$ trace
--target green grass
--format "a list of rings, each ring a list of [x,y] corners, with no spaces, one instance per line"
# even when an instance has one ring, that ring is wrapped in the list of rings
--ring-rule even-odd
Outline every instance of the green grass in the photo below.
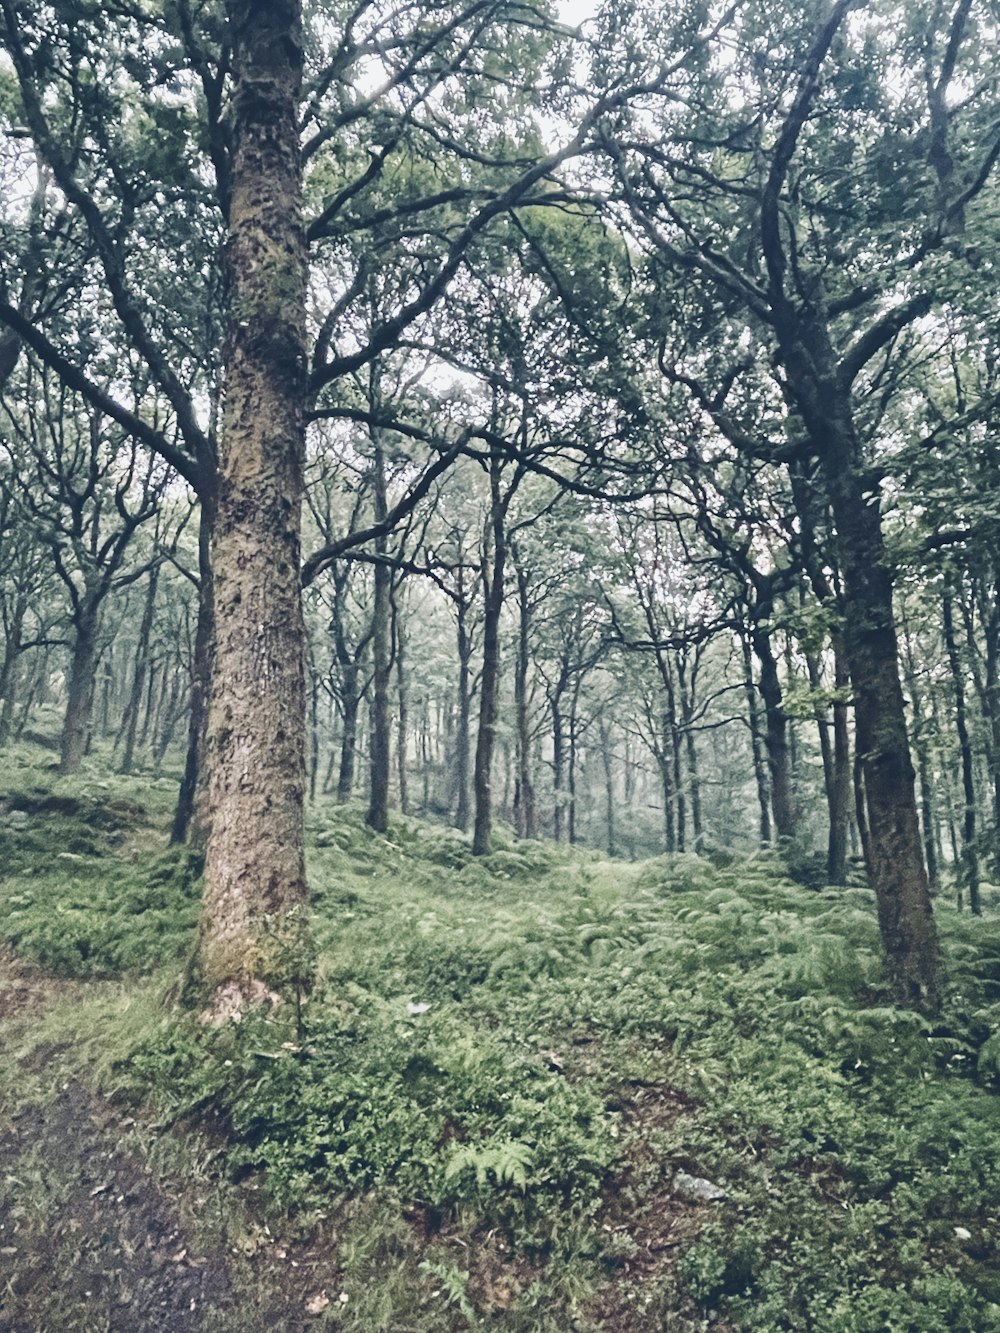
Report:
[[[25,767],[16,790],[96,801],[34,812],[26,829],[3,829],[11,865],[0,906],[0,936],[54,973],[87,981],[89,999],[52,1007],[43,1027],[71,1063],[165,1123],[212,1130],[214,1167],[236,1188],[257,1187],[275,1216],[336,1230],[343,1291],[321,1315],[343,1329],[701,1328],[720,1314],[734,1329],[807,1329],[825,1333],[1000,1329],[1000,1098],[1000,927],[993,902],[979,922],[940,905],[947,987],[942,1015],[934,1022],[892,1007],[883,988],[872,898],[862,889],[812,891],[790,882],[770,856],[716,867],[692,855],[631,865],[538,843],[513,843],[477,862],[459,835],[396,818],[386,838],[365,830],[358,812],[319,805],[310,818],[310,876],[318,981],[297,1029],[292,1006],[214,1031],[163,1007],[161,996],[189,946],[196,910],[195,866],[162,848],[163,794],[131,787],[127,808],[117,787],[65,789]],[[727,1201],[702,1207],[676,1200],[670,1183],[678,1168],[721,1183]]]

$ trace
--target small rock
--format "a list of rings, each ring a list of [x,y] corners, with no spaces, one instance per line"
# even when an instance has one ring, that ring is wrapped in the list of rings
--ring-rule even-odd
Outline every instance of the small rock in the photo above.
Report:
[[[694,1202],[705,1203],[718,1202],[727,1198],[727,1191],[723,1188],[707,1179],[693,1176],[679,1169],[675,1174],[673,1180],[673,1191],[679,1197]]]
[[[955,1236],[960,1240],[967,1241],[972,1239],[972,1234],[967,1228],[960,1226],[956,1226],[953,1228]]]
[[[330,1305],[330,1300],[326,1293],[322,1291],[316,1293],[307,1300],[304,1307],[307,1314],[315,1316],[320,1314]]]

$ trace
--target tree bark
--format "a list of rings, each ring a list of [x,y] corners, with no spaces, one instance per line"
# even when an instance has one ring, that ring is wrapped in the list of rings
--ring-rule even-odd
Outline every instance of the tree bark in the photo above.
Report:
[[[758,696],[753,674],[750,638],[747,633],[742,633],[741,640],[744,668],[744,676],[748,721],[751,739],[751,747],[759,810],[759,840],[762,847],[771,845],[772,838],[770,790],[764,748],[761,736],[758,707]]]
[[[470,815],[469,786],[469,768],[471,717],[471,673],[472,639],[467,626],[468,607],[465,601],[461,567],[459,573],[458,597],[456,605],[457,624],[458,682],[458,712],[454,738],[455,756],[455,804],[454,827],[464,832],[468,827]]]
[[[391,674],[390,628],[392,571],[384,561],[387,549],[385,536],[377,539],[375,545],[376,555],[382,558],[374,565],[374,600],[372,616],[372,644],[373,670],[370,712],[370,789],[366,823],[375,831],[384,834],[388,827],[389,791],[391,760],[389,697]],[[376,437],[373,467],[374,499],[374,522],[384,522],[387,511],[385,460],[381,444]],[[372,399],[377,401],[377,392],[373,390]]]
[[[490,525],[492,541],[492,560],[485,554],[483,562],[484,610],[483,643],[483,664],[480,687],[480,710],[474,768],[475,818],[472,849],[474,855],[481,856],[490,853],[492,841],[492,771],[497,719],[500,666],[500,622],[504,599],[506,540],[503,506],[500,493],[500,458],[491,459],[491,496]]]
[[[838,564],[843,577],[844,647],[854,693],[857,755],[861,766],[867,819],[869,880],[877,898],[879,922],[888,971],[898,999],[906,1005],[933,1006],[936,1002],[937,937],[922,850],[898,661],[898,649],[892,602],[892,581],[885,555],[880,506],[862,464],[862,453],[855,431],[849,395],[836,368],[825,330],[811,325],[808,340],[801,327],[794,338],[785,330],[783,347],[790,389],[800,408],[821,463],[835,522]]]
[[[965,688],[954,626],[952,589],[946,586],[943,599],[943,632],[952,680],[955,700],[955,727],[959,745],[962,779],[963,805],[962,838],[962,875],[968,890],[970,911],[975,915],[981,915],[979,863],[976,841],[976,794],[972,750],[966,715]]]
[[[191,669],[190,704],[185,762],[170,834],[170,844],[178,845],[189,841],[196,849],[203,850],[207,843],[210,819],[207,807],[202,760],[205,744],[212,671],[213,624],[212,564],[211,541],[215,500],[210,496],[202,496],[199,518],[199,561],[198,610]]]
[[[304,833],[305,735],[304,634],[300,590],[300,531],[304,457],[306,250],[301,214],[301,171],[297,111],[303,67],[301,0],[226,0],[232,46],[232,195],[225,258],[229,305],[225,358],[225,396],[213,554],[215,633],[206,750],[211,827],[207,849],[196,973],[217,1014],[261,995],[287,965],[275,956],[290,911],[305,901]]]
[[[515,671],[515,700],[517,751],[516,820],[519,833],[530,840],[537,837],[537,826],[534,791],[531,769],[531,742],[528,709],[528,675],[530,660],[530,608],[528,574],[518,565],[516,571],[518,594],[518,648]]]
[[[120,774],[129,774],[133,770],[139,716],[149,664],[149,652],[160,566],[154,563],[150,569],[142,616],[139,629],[129,698],[124,711],[121,733],[123,738],[123,748],[118,770]]]
[[[83,604],[75,616],[75,630],[69,676],[67,704],[61,736],[59,772],[67,776],[78,772],[87,750],[90,732],[95,692],[97,659],[98,655],[96,611]]]

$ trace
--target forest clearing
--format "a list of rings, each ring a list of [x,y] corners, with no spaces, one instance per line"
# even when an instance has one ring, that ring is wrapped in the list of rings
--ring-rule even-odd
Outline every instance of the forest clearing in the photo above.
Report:
[[[384,836],[365,829],[361,809],[320,802],[308,820],[315,987],[299,1013],[293,1001],[214,1029],[169,1004],[197,922],[197,885],[187,851],[165,846],[174,784],[110,777],[94,763],[80,779],[53,775],[44,750],[17,747],[0,823],[5,872],[0,933],[12,953],[0,996],[3,1050],[0,1162],[3,1329],[304,1329],[400,1330],[917,1329],[979,1332],[1000,1326],[997,1211],[1000,1166],[998,896],[990,890],[984,920],[939,910],[950,990],[936,1020],[893,1007],[884,989],[870,890],[812,890],[791,882],[770,854],[712,862],[692,854],[628,863],[583,850],[505,838],[488,858],[474,858],[465,837],[399,816]]]
[[[0,0],[0,1026],[0,1330],[273,1328],[593,1330],[1000,1331],[997,1261],[1000,1040],[1000,252],[999,0]]]

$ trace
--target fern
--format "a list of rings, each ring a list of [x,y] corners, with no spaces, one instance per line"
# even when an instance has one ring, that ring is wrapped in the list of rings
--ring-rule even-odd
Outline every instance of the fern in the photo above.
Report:
[[[476,1186],[481,1192],[489,1188],[489,1179],[492,1174],[497,1185],[512,1185],[524,1192],[527,1188],[528,1174],[533,1166],[534,1150],[521,1140],[507,1139],[479,1145],[463,1145],[453,1153],[446,1167],[444,1179],[449,1182],[466,1171],[474,1171]]]

